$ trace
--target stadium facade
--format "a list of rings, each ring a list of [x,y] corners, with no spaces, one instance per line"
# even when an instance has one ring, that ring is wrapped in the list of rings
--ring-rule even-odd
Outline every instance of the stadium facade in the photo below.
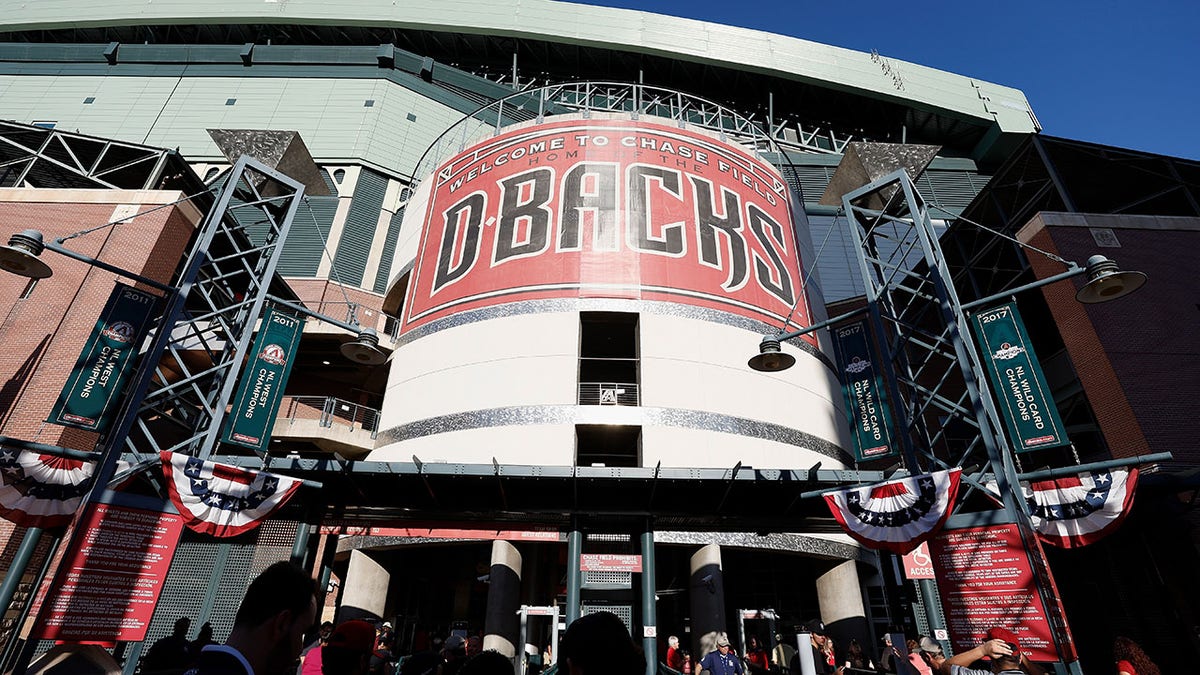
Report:
[[[620,610],[633,628],[701,638],[713,629],[737,632],[740,610],[775,610],[783,624],[822,618],[840,638],[870,643],[892,623],[928,631],[916,586],[890,583],[892,563],[840,534],[822,503],[796,494],[884,473],[891,461],[856,462],[827,335],[786,344],[801,366],[773,376],[749,371],[743,361],[763,333],[821,320],[865,293],[843,216],[819,202],[849,142],[929,144],[940,148],[916,186],[950,223],[961,214],[1014,234],[1040,211],[1181,217],[1107,225],[1132,247],[1137,232],[1194,232],[1196,163],[1127,153],[1123,165],[1100,148],[1047,138],[1019,90],[890,58],[756,31],[639,12],[553,2],[242,2],[30,3],[0,16],[0,117],[59,133],[176,150],[201,180],[218,186],[231,163],[210,130],[295,130],[321,172],[296,218],[278,271],[297,301],[332,318],[376,326],[390,362],[373,368],[339,361],[340,331],[310,319],[270,444],[274,469],[315,475],[336,465],[342,477],[256,532],[228,542],[188,534],[179,548],[148,641],[165,634],[180,613],[227,633],[234,604],[252,571],[289,554],[300,530],[314,529],[306,559],[327,583],[329,610],[394,620],[407,647],[422,633],[483,629],[500,607],[563,605],[569,600]],[[1128,391],[1124,404],[1107,394],[1136,376],[1117,365],[1137,341],[1100,346],[1113,368],[1092,368],[1099,338],[1080,342],[1070,312],[1048,296],[1031,300],[1040,352],[1053,354],[1052,382],[1080,456],[1089,459],[1169,449],[1181,437],[1132,431],[1161,427],[1161,401]],[[950,225],[946,248],[977,297],[1049,274],[1016,250],[983,243],[960,221]],[[45,414],[37,405],[63,383],[42,372],[34,388],[10,388],[3,434],[31,438]],[[1067,186],[1066,155],[1083,149],[1129,194],[1118,204]],[[1193,625],[1194,585],[1162,564],[1155,587],[1176,590],[1173,609],[1122,605],[1128,616]],[[652,573],[595,569],[572,581],[579,554],[640,554]],[[64,173],[43,182],[9,172],[0,184],[14,190],[55,190],[54,202],[85,186]],[[1196,647],[1194,630],[1142,631],[1132,619],[1126,630],[1164,650]],[[1155,510],[1174,511],[1186,477],[1160,480]],[[43,228],[66,233],[112,219],[91,209],[70,212],[74,222]],[[1088,583],[1064,583],[1068,617],[1087,604]],[[1103,639],[1081,639],[1086,663],[1106,664]],[[1039,238],[1090,226],[1051,216]],[[121,194],[93,202],[154,204],[169,199]],[[525,641],[544,647],[549,627],[531,619]],[[520,652],[510,620],[492,645]],[[22,284],[7,284],[5,306],[33,297]],[[4,629],[20,633],[24,607],[13,606]],[[199,598],[196,579],[212,579],[220,594]],[[1136,179],[1119,174],[1130,163],[1155,167]],[[1155,297],[1153,307],[1177,305],[1174,290]],[[133,221],[167,242],[166,226]],[[1195,546],[1182,546],[1170,560],[1195,559]],[[78,446],[89,440],[66,433],[53,442]],[[1063,554],[1053,564],[1070,570],[1079,559]],[[22,536],[13,531],[4,552],[11,557]],[[1098,336],[1109,318],[1089,315]],[[47,142],[40,152],[68,164]],[[23,378],[19,359],[4,374]],[[1117,587],[1138,594],[1143,580]]]

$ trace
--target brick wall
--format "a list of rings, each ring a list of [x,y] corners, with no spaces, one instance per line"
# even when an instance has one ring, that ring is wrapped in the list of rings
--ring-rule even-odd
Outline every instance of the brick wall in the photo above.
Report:
[[[1196,284],[1200,277],[1200,265],[1190,253],[1200,242],[1200,219],[1043,213],[1021,231],[1032,243],[1083,264],[1088,256],[1099,253],[1116,260],[1123,268],[1145,272],[1150,280],[1135,294],[1103,304],[1084,305],[1074,301],[1074,293],[1083,283],[1082,277],[1042,289],[1102,430],[1116,458],[1170,450],[1179,464],[1200,464],[1200,449],[1193,420],[1200,414],[1200,295]],[[1029,257],[1039,278],[1061,271],[1061,265],[1034,254]],[[1120,247],[1099,247],[1091,228],[1110,228]]]

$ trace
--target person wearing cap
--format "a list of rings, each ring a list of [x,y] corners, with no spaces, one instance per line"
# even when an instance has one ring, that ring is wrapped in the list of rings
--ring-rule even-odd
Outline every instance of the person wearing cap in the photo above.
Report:
[[[942,665],[946,659],[942,648],[940,644],[928,636],[922,636],[918,642],[918,647],[915,653],[916,655],[926,667],[927,671],[935,674],[940,672]]]
[[[467,646],[466,639],[460,635],[452,635],[446,639],[443,648],[443,657],[445,661],[439,669],[439,675],[456,675],[466,662],[466,650]]]
[[[369,673],[383,675],[391,672],[394,658],[394,639],[392,631],[392,623],[385,621],[379,626],[370,658]]]
[[[349,620],[336,627],[319,653],[322,675],[366,675],[376,640],[376,630],[370,623],[360,620]]]
[[[988,630],[983,643],[968,651],[952,655],[942,664],[940,672],[945,675],[1045,675],[1044,669],[1029,660],[1027,654],[1021,650],[1019,640],[1012,631],[997,627]],[[991,660],[990,670],[973,669],[969,667],[975,662],[985,658]]]
[[[725,633],[719,633],[716,642],[717,650],[709,653],[700,661],[699,666],[703,675],[742,675],[744,671],[740,660],[731,652],[729,639]]]

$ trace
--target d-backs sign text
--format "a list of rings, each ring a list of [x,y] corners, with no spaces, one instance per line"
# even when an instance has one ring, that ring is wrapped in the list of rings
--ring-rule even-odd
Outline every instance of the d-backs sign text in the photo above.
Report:
[[[632,298],[687,303],[780,325],[801,294],[800,266],[786,186],[772,167],[702,133],[646,122],[607,120],[573,120],[522,128],[484,141],[452,158],[429,180],[433,182],[420,249],[412,277],[404,317],[406,331],[450,314],[507,302],[564,297]],[[808,304],[802,296],[791,320],[800,325],[808,324]]]

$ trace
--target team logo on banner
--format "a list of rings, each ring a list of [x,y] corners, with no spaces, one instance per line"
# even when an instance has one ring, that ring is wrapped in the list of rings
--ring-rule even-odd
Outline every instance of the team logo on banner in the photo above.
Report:
[[[99,432],[106,429],[117,408],[123,387],[136,362],[137,344],[149,329],[153,311],[159,301],[158,297],[123,284],[117,284],[73,368],[47,422]]]
[[[1014,302],[975,314],[973,318],[978,336],[985,354],[985,365],[1012,440],[1017,451],[1026,451],[1063,445],[1069,442],[1041,367],[1031,347],[1028,335]]]
[[[301,481],[297,479],[210,462],[193,457],[164,451],[160,454],[171,500],[186,520],[185,525],[195,531],[219,537],[230,537],[238,535],[256,527],[288,501],[300,486]]]
[[[260,453],[265,451],[291,368],[291,355],[297,350],[302,334],[303,320],[268,308],[263,316],[259,332],[255,340],[253,352],[256,356],[243,372],[234,403],[223,438],[224,441],[251,448]]]
[[[1022,490],[1032,517],[1034,529],[1043,542],[1063,548],[1076,548],[1090,544],[1108,535],[1120,525],[1132,506],[1138,474],[1137,469],[1123,469],[1104,472],[1086,472],[1063,478],[1022,484]],[[986,486],[993,491],[998,491],[996,484],[992,482]]]
[[[858,460],[867,460],[897,455],[897,451],[892,442],[890,427],[890,415],[882,389],[882,381],[872,364],[873,352],[866,320],[833,329],[835,351],[842,374],[842,387],[856,454]]]
[[[941,529],[950,513],[958,491],[961,469],[956,469],[912,476],[879,484],[837,491],[824,495],[833,516],[848,534],[868,548],[886,550],[899,555],[908,553]]]
[[[447,161],[425,183],[429,192],[421,243],[404,308],[404,332],[456,313],[506,303],[553,298],[601,297],[667,301],[731,313],[779,326],[795,304],[794,325],[809,324],[808,305],[803,295],[793,216],[803,218],[779,172],[767,162],[701,131],[648,121],[611,120],[567,120],[525,127],[479,142]]]

